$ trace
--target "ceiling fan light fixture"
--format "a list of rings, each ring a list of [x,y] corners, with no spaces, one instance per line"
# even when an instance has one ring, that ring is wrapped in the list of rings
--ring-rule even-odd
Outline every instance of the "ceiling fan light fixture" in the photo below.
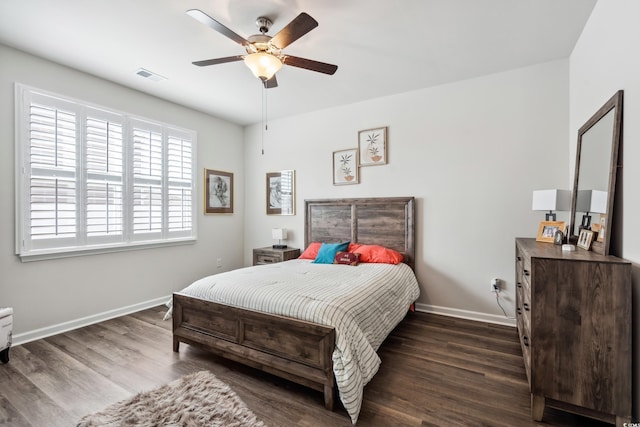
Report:
[[[245,56],[244,61],[247,66],[252,72],[254,76],[262,80],[268,80],[272,78],[277,71],[279,71],[282,66],[282,61],[277,57],[271,54],[263,52],[257,52]]]

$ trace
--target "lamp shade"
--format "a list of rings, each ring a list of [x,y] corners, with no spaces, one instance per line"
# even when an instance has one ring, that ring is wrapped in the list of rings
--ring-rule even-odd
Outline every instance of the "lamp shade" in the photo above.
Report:
[[[608,193],[606,191],[594,190],[579,190],[577,195],[576,206],[576,211],[579,212],[606,213],[607,203],[607,197]]]
[[[276,72],[282,67],[282,63],[279,58],[271,54],[263,52],[255,52],[244,57],[244,61],[247,66],[252,72],[254,76],[263,80],[270,80]]]
[[[286,240],[287,238],[287,230],[282,228],[276,228],[272,229],[272,238],[275,240]]]
[[[550,189],[548,190],[537,190],[533,191],[532,206],[532,210],[537,211],[570,211],[570,190]]]

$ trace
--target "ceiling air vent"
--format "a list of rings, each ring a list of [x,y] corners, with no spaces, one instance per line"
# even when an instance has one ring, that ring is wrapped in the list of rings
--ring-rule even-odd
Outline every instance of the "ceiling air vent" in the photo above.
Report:
[[[143,68],[141,68],[136,71],[136,74],[143,77],[153,81],[156,82],[164,80],[166,80],[166,78]]]

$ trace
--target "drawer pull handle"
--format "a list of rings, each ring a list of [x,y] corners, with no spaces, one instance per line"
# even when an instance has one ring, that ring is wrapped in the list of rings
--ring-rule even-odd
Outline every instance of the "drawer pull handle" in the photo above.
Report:
[[[529,311],[530,310],[529,305],[528,303],[523,303],[523,308],[527,311]]]
[[[522,288],[522,283],[521,282],[517,282],[517,287]]]
[[[529,345],[529,340],[528,336],[523,336],[523,341],[524,345],[528,347]]]
[[[517,314],[520,315],[522,314],[522,310],[519,306],[516,310]]]
[[[517,256],[517,261],[521,261],[523,259],[519,256]]]
[[[529,276],[530,274],[529,270],[525,270],[527,269],[523,270],[523,274],[526,276]]]

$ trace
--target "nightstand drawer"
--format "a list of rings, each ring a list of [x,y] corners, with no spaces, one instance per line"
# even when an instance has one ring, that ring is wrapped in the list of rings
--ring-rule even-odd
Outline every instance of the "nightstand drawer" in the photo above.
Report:
[[[259,254],[256,254],[256,264],[262,264],[277,263],[282,261],[282,258],[278,255],[270,255],[261,253],[257,253]]]
[[[277,263],[289,260],[294,259],[300,256],[300,249],[294,248],[279,248],[266,247],[262,248],[257,248],[253,249],[253,265],[261,265]]]

